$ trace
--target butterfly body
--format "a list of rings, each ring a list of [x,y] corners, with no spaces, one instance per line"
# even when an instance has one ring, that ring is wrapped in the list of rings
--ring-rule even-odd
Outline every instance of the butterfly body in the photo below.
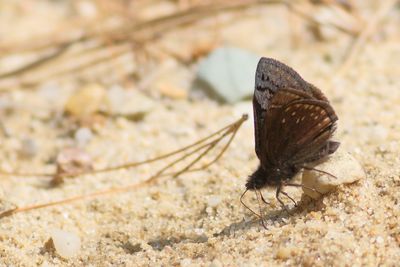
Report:
[[[265,187],[270,186],[275,187],[281,185],[282,181],[289,180],[296,175],[299,169],[294,166],[287,163],[282,163],[275,166],[271,165],[266,168],[264,166],[260,165],[257,169],[249,178],[246,184],[246,188],[250,190],[259,190]]]
[[[277,198],[281,202],[278,197],[282,187],[288,183],[307,163],[319,160],[335,152],[340,143],[330,140],[336,128],[337,117],[328,100],[319,89],[304,80],[292,69],[284,64],[273,59],[262,58],[257,66],[255,88],[253,99],[253,103],[255,134],[255,151],[261,163],[254,173],[250,175],[246,184],[246,190],[259,190],[268,186],[277,187]]]

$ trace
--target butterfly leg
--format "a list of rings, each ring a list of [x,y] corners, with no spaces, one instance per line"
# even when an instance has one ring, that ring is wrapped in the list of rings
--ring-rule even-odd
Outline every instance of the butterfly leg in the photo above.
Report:
[[[290,214],[290,213],[283,201],[279,198],[279,194],[283,191],[281,191],[282,187],[282,184],[280,184],[277,188],[276,194],[276,198],[278,201],[288,214]]]
[[[260,190],[261,201],[262,200],[265,204],[270,205],[270,203],[266,201],[261,192]]]
[[[243,198],[245,194],[246,194],[248,190],[245,190],[243,194],[241,195],[240,200],[241,204],[255,215],[260,218],[262,218],[261,215],[258,214],[254,211],[248,206],[244,203]]]
[[[255,190],[257,200],[259,204],[260,212],[260,217],[262,226],[267,230],[268,229],[264,221],[264,216],[262,210],[262,208],[260,202],[260,198],[262,198],[262,196],[261,191],[257,190]],[[259,195],[261,196],[259,199]]]
[[[283,194],[293,202],[295,207],[297,207],[297,202],[285,192],[283,191],[280,192]]]

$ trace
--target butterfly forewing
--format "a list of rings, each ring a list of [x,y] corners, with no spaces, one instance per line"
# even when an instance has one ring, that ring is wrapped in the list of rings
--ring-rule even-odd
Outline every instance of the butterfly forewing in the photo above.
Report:
[[[261,92],[268,92],[267,99],[269,100],[279,89],[284,88],[295,88],[302,91],[307,88],[309,84],[301,78],[301,76],[294,70],[285,64],[271,58],[261,58],[257,66],[256,72],[255,83],[255,90]],[[268,101],[263,101],[262,107],[265,108],[268,106]]]
[[[260,160],[265,156],[266,151],[264,150],[265,146],[262,144],[265,134],[263,125],[265,125],[265,115],[271,100],[275,95],[279,91],[283,88],[291,88],[297,91],[307,93],[310,97],[325,101],[327,101],[327,99],[319,89],[302,79],[302,77],[294,70],[285,64],[271,58],[262,57],[257,66],[255,78],[255,88],[253,98],[254,128],[255,126],[255,150],[257,155]]]

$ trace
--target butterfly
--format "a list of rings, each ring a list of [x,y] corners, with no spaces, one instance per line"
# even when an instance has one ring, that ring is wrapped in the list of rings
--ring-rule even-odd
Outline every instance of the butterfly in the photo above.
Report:
[[[248,190],[259,192],[263,188],[272,186],[277,188],[276,197],[283,207],[286,208],[279,196],[282,193],[295,202],[289,195],[282,190],[285,185],[302,186],[298,184],[290,183],[290,181],[301,169],[306,168],[306,164],[324,158],[336,151],[341,143],[331,140],[336,128],[337,115],[327,99],[321,91],[313,85],[303,80],[298,73],[284,64],[273,59],[262,58],[257,66],[255,88],[253,99],[253,103],[255,134],[255,150],[260,163],[258,168],[249,177],[246,184],[246,190],[242,195],[241,199]],[[265,202],[260,192],[261,199]]]

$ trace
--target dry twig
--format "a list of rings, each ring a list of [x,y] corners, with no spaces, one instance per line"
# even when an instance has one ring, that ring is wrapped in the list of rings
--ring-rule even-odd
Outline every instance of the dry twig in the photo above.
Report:
[[[42,208],[74,202],[80,200],[92,198],[108,194],[112,194],[125,192],[137,189],[145,186],[154,184],[158,182],[160,177],[171,176],[176,177],[186,172],[192,172],[202,170],[214,163],[220,158],[229,146],[243,122],[248,119],[247,115],[243,115],[239,120],[196,142],[190,145],[167,154],[144,161],[125,164],[118,166],[80,173],[65,175],[71,177],[81,175],[89,175],[96,174],[135,167],[141,165],[168,158],[174,155],[184,153],[182,156],[161,168],[159,171],[142,182],[122,187],[113,188],[95,192],[85,195],[77,196],[57,201],[14,208],[0,213],[0,218],[10,216],[19,213]],[[223,146],[220,152],[209,162],[197,168],[191,168],[201,159],[219,144],[223,140],[228,136],[230,136],[228,140]],[[170,173],[166,173],[166,171],[180,162],[186,159],[200,151],[202,151],[199,155],[179,171]],[[43,173],[33,174],[23,174],[2,172],[1,174],[6,175],[22,176],[26,175],[31,176],[49,176],[54,174]]]
[[[92,60],[88,58],[86,63],[82,63],[82,66],[58,72],[42,77],[29,77],[28,75],[39,67],[48,66],[61,56],[71,47],[83,42],[94,41],[98,41],[98,47],[104,49],[108,49],[112,46],[125,43],[132,44],[138,43],[143,48],[145,43],[160,37],[170,31],[223,12],[230,12],[247,8],[257,5],[274,4],[279,4],[285,2],[282,0],[247,0],[243,1],[218,1],[211,4],[195,6],[183,11],[178,11],[172,14],[144,21],[134,21],[111,28],[106,26],[101,22],[96,26],[87,27],[87,25],[80,25],[79,28],[88,29],[83,32],[81,31],[77,33],[77,29],[70,29],[70,32],[60,31],[53,36],[34,38],[25,42],[30,45],[22,44],[10,44],[6,46],[3,45],[0,50],[7,51],[7,54],[32,51],[39,54],[44,49],[50,49],[54,52],[49,55],[42,56],[34,61],[10,71],[6,73],[0,74],[0,90],[6,91],[16,87],[29,87],[38,84],[51,77],[58,77],[70,73],[82,72],[82,68],[89,68],[102,61],[108,61],[113,59],[108,57],[98,60]],[[9,78],[1,83],[2,78]],[[87,50],[84,47],[81,54]],[[73,61],[75,57],[73,57],[68,60]],[[43,40],[49,40],[47,43]]]
[[[385,1],[369,21],[369,22],[361,33],[359,34],[346,54],[343,61],[341,65],[336,72],[332,79],[332,80],[336,80],[341,78],[354,63],[356,58],[361,52],[363,48],[366,44],[368,40],[378,29],[379,24],[384,18],[387,13],[397,4],[398,0],[388,0],[390,1]]]

